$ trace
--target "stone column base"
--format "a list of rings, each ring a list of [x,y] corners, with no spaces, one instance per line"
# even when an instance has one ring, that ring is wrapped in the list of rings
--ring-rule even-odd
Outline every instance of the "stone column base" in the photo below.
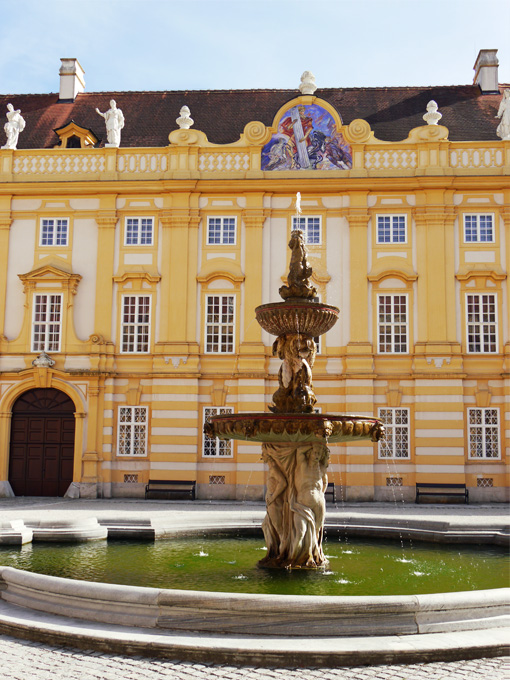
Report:
[[[9,482],[7,481],[0,481],[0,498],[6,498],[15,497],[15,495]]]

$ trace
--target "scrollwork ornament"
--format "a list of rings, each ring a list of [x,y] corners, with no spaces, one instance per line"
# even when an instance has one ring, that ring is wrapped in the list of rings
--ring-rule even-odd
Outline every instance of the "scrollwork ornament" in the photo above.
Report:
[[[262,122],[258,121],[252,121],[245,126],[244,131],[244,135],[247,142],[251,144],[262,145],[266,143],[269,139],[271,135],[270,131]]]
[[[346,133],[347,138],[352,142],[359,143],[363,143],[367,142],[370,137],[372,131],[369,124],[364,120],[360,119],[356,119],[351,122],[347,128]]]

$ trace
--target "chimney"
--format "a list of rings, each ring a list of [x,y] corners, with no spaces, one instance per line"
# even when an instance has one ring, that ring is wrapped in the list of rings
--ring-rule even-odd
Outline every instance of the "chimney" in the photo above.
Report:
[[[59,71],[60,81],[59,100],[75,100],[77,95],[78,94],[84,91],[85,87],[84,75],[84,71],[76,58],[61,58],[62,64]]]
[[[483,49],[480,50],[474,66],[475,74],[473,84],[479,84],[482,94],[499,93],[498,72],[498,68],[499,62],[497,58],[497,49]]]

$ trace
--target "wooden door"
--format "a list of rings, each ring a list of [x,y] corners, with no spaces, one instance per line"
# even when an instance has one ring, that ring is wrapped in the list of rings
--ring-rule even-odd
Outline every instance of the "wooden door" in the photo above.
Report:
[[[12,408],[12,414],[9,473],[9,481],[16,496],[63,496],[72,480],[73,474],[75,424],[74,412],[75,408],[71,399],[61,391],[52,388],[30,390],[19,397]]]

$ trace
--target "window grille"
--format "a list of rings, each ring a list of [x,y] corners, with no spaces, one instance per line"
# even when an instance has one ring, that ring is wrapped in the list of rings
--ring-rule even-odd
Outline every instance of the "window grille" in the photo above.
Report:
[[[138,483],[138,475],[136,474],[124,474],[124,483]]]
[[[399,487],[403,486],[403,478],[401,477],[387,477],[386,480],[386,486],[389,487]]]
[[[232,441],[228,440],[221,440],[218,438],[211,439],[205,436],[203,438],[203,457],[233,457]],[[208,422],[211,417],[215,415],[233,413],[233,407],[206,407],[204,410],[204,424]]]
[[[406,459],[410,459],[410,426],[409,409],[405,408],[379,408],[379,415],[385,427],[385,438],[379,441],[379,458]]]
[[[477,481],[477,487],[480,488],[492,488],[493,486],[493,478],[478,478]]]
[[[469,458],[474,459],[486,458],[487,459],[496,459],[500,457],[499,448],[499,409],[495,408],[468,408],[468,415]]]
[[[119,411],[118,442],[117,456],[137,456],[139,457],[147,455],[147,438],[148,408],[144,406],[120,406]]]
[[[224,485],[225,483],[225,476],[223,475],[210,475],[209,478],[209,485]]]

